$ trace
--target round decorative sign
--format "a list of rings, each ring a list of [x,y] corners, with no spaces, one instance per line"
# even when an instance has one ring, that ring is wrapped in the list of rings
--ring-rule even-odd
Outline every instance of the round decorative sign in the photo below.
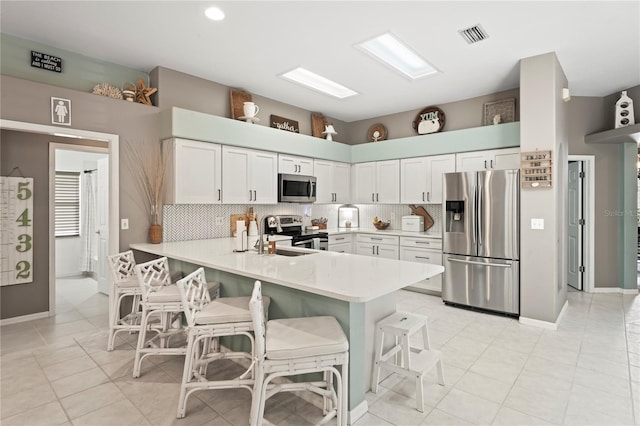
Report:
[[[416,117],[415,121],[412,122],[413,127],[420,135],[439,132],[444,128],[446,118],[444,113],[439,107],[431,106],[420,111]]]
[[[386,140],[387,136],[387,130],[384,125],[380,123],[376,123],[369,128],[367,134],[367,140],[370,142],[375,142],[379,141]]]

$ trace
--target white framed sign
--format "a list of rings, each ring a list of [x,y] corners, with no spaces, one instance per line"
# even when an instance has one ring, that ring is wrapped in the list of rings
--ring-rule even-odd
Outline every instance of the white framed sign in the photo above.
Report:
[[[33,178],[15,177],[0,177],[0,286],[33,282]]]
[[[55,97],[51,97],[51,120],[52,124],[71,126],[71,100]]]

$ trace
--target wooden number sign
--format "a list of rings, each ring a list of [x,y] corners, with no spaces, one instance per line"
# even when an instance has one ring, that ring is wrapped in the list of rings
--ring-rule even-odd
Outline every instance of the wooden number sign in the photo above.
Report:
[[[0,177],[0,243],[1,247],[0,262],[0,286],[33,282],[33,178]]]

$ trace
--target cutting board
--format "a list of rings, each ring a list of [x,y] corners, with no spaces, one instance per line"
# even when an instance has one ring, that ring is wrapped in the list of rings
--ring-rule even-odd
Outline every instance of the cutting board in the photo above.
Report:
[[[244,220],[246,228],[247,226],[248,228],[248,218],[247,214],[233,214],[235,215],[230,215],[230,236],[233,237],[235,236],[236,226],[236,222],[239,220]]]
[[[432,218],[429,214],[422,206],[410,205],[408,206],[412,209],[412,214],[418,215],[423,217],[424,219],[424,231],[426,231],[432,227],[434,223],[433,219]]]
[[[231,118],[236,119],[244,115],[243,108],[244,102],[252,102],[252,97],[251,93],[245,91],[240,89],[230,89],[230,96]]]

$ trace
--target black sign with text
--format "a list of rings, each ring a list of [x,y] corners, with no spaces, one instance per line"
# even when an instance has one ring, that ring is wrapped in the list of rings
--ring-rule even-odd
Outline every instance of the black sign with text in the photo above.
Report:
[[[60,73],[62,72],[62,59],[48,54],[35,51],[31,51],[31,66],[37,68],[55,72]]]

